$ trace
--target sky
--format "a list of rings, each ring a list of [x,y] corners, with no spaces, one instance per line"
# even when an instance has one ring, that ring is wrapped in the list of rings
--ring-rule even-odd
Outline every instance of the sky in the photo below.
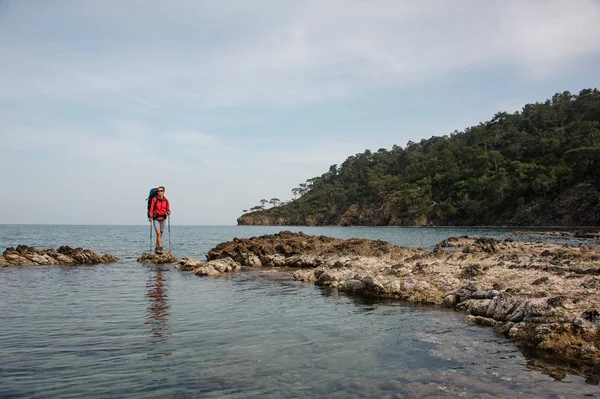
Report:
[[[543,102],[558,92],[600,87],[600,0],[305,0],[301,1],[249,0],[72,0],[20,1],[0,0],[0,174],[4,187],[0,209],[0,224],[114,224],[141,225],[146,223],[146,198],[150,188],[163,184],[172,207],[172,225],[234,225],[243,211],[260,204],[260,199],[292,200],[292,189],[356,154],[448,134],[491,119],[498,112],[517,112],[527,103]]]

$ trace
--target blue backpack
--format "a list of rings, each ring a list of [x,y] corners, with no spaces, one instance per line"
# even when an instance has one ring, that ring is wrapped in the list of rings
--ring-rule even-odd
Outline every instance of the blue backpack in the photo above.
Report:
[[[153,199],[158,196],[158,188],[151,188],[149,192],[148,198],[146,199],[147,203],[147,216],[148,218],[152,218],[152,215],[150,215],[150,210],[151,204]]]

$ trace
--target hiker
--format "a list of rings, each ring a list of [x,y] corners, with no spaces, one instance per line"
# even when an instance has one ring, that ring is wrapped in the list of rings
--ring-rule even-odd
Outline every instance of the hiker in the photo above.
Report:
[[[153,221],[153,225],[156,232],[156,243],[155,254],[163,254],[162,240],[162,236],[165,226],[165,222],[167,218],[171,213],[170,207],[168,199],[164,196],[165,190],[164,185],[157,188],[157,196],[152,199],[149,210],[149,221]]]

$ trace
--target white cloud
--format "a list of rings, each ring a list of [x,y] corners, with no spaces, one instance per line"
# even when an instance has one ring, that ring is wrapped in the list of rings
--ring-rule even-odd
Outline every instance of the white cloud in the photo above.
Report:
[[[53,23],[38,16],[40,25],[24,39],[9,34],[0,44],[0,49],[10,54],[0,67],[0,76],[4,76],[2,97],[76,99],[104,93],[149,107],[160,107],[161,102],[177,99],[197,106],[226,106],[268,102],[277,105],[319,101],[345,96],[371,86],[397,85],[443,75],[464,68],[495,66],[521,68],[524,75],[546,78],[558,73],[575,58],[599,53],[600,46],[600,3],[592,0],[550,1],[440,1],[406,2],[376,0],[372,1],[308,1],[297,4],[269,1],[258,3],[230,2],[223,6],[213,2],[176,2],[166,8],[157,3],[123,2],[118,10],[92,3],[73,3],[71,13],[78,11],[95,27],[102,20],[104,30],[110,26],[120,37],[108,31],[106,40],[92,30],[77,32],[92,43],[99,45],[95,51],[81,48],[75,38],[56,44],[34,34],[48,31]],[[212,22],[206,29],[214,28],[216,36],[207,37],[203,25]],[[36,63],[34,53],[48,61]],[[232,27],[228,32],[220,25]]]

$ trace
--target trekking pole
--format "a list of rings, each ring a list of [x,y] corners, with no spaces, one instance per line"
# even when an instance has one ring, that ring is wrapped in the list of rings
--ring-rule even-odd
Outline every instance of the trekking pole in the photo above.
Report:
[[[171,251],[171,238],[170,221],[170,215],[168,215],[168,238],[169,254]]]
[[[152,253],[152,221],[150,221],[150,248],[149,246],[150,250],[150,253]]]

